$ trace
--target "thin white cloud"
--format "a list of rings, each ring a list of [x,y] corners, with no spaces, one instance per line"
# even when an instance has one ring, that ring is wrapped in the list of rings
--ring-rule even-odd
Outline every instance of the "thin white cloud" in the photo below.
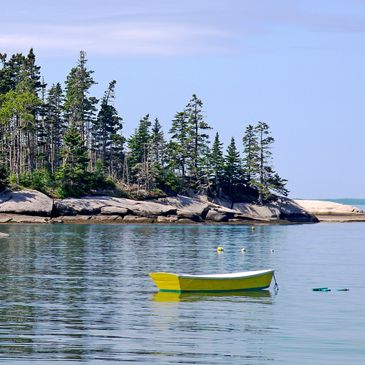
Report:
[[[193,53],[207,53],[217,50],[220,42],[224,45],[224,41],[229,38],[230,33],[207,27],[187,27],[177,24],[136,23],[69,26],[34,25],[28,27],[24,25],[12,28],[10,32],[3,32],[0,36],[0,49],[4,49],[10,52],[14,52],[20,49],[32,47],[43,51],[42,53],[55,50],[76,52],[82,48],[97,54],[131,55],[135,54],[146,55],[177,55]],[[220,48],[229,50],[225,45]],[[27,33],[23,30],[27,28]]]

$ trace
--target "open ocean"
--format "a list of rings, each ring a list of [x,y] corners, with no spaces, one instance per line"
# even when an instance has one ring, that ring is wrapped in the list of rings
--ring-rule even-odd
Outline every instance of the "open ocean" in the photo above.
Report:
[[[10,234],[9,238],[0,240],[0,362],[6,364],[62,364],[78,363],[103,364],[123,362],[141,364],[280,364],[363,365],[365,361],[365,264],[365,223],[322,223],[322,224],[257,226],[253,231],[250,226],[96,225],[1,225],[0,230]],[[159,295],[147,274],[152,271],[166,271],[192,273],[223,273],[267,268],[275,269],[279,287],[277,295],[273,289],[257,292],[228,295]],[[330,287],[331,292],[313,292],[314,287]],[[218,244],[226,250],[221,254],[215,253]],[[247,251],[243,254],[239,251],[243,246]]]

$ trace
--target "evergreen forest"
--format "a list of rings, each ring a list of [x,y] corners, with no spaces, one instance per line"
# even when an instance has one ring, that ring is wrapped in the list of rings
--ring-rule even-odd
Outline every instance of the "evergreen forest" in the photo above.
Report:
[[[41,74],[41,68],[38,64],[32,48],[27,55],[19,53],[11,55],[0,54],[0,188],[33,188],[57,198],[82,196],[88,194],[115,194],[137,198],[144,198],[168,195],[205,193],[213,197],[229,197],[234,200],[264,202],[271,199],[275,193],[287,196],[286,181],[273,169],[272,154],[273,139],[268,123],[260,122],[244,126],[239,141],[233,137],[225,150],[218,132],[214,133],[206,119],[202,101],[194,93],[183,108],[172,117],[167,135],[163,130],[159,120],[146,113],[137,123],[131,136],[123,135],[123,120],[115,106],[116,80],[111,80],[102,96],[91,95],[92,86],[96,83],[93,76],[94,71],[88,68],[85,52],[81,51],[75,67],[71,69],[64,82],[47,86]]]

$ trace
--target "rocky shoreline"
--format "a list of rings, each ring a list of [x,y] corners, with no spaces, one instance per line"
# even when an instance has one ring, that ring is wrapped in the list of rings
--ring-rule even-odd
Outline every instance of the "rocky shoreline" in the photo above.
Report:
[[[298,204],[304,208],[304,209],[317,217],[320,222],[329,222],[327,223],[338,222],[342,223],[349,222],[365,222],[365,212],[358,208],[353,206],[328,201],[308,200],[293,200]]]
[[[287,223],[316,223],[320,221],[351,221],[365,221],[365,214],[353,207],[338,205],[335,210],[331,204],[318,213],[318,204],[308,205],[307,201],[293,200],[286,198],[279,198],[274,202],[263,206],[245,202],[235,203],[228,200],[216,199],[209,199],[205,196],[198,196],[194,198],[183,196],[176,196],[142,201],[106,196],[91,196],[58,200],[54,200],[42,193],[34,190],[23,190],[19,191],[7,191],[0,194],[0,223],[70,223],[103,224],[107,223],[118,224],[143,224],[148,223],[171,224],[260,224]]]

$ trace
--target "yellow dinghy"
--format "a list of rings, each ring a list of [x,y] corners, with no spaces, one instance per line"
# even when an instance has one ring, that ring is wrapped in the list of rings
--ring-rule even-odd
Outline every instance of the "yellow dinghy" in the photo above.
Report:
[[[264,270],[240,272],[223,274],[198,275],[180,274],[161,272],[154,272],[149,274],[154,282],[161,292],[226,292],[264,289],[269,287],[275,270]]]

